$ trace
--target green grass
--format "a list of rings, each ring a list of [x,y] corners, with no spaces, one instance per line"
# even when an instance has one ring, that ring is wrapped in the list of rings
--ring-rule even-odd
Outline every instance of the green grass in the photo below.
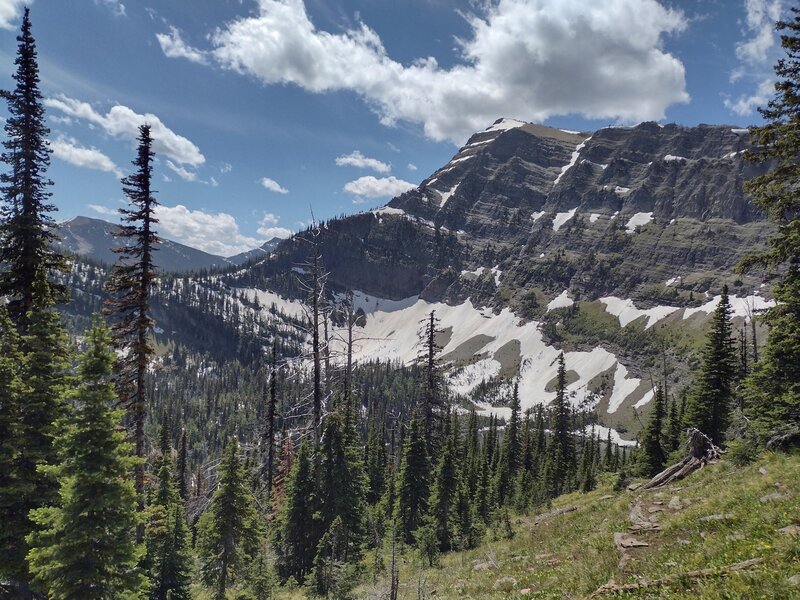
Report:
[[[425,598],[492,599],[522,597],[520,590],[530,588],[529,598],[583,598],[612,579],[619,585],[701,569],[721,567],[760,556],[765,562],[749,570],[722,577],[684,579],[668,585],[604,598],[698,598],[721,599],[748,598],[800,598],[800,589],[787,582],[788,577],[800,571],[800,538],[778,533],[778,529],[800,521],[800,456],[768,454],[752,465],[737,469],[726,461],[712,465],[665,489],[646,492],[612,492],[612,476],[605,477],[598,489],[588,494],[571,494],[555,500],[552,509],[575,507],[575,511],[555,516],[534,527],[534,515],[515,517],[513,540],[493,539],[490,531],[479,549],[442,555],[438,568],[423,568],[412,550],[403,555],[400,598],[417,598],[421,589]],[[665,509],[660,518],[661,531],[632,534],[638,539],[650,543],[649,547],[631,550],[632,561],[621,572],[618,566],[620,555],[613,542],[614,532],[628,532],[630,507],[637,502]],[[379,597],[378,591],[387,587],[386,574],[380,575],[375,585],[363,585],[355,591],[355,598]],[[507,575],[517,580],[512,593],[495,589],[496,582]],[[673,495],[689,506],[678,510],[666,508]],[[787,498],[762,503],[759,498],[777,491]],[[725,514],[723,521],[701,521],[702,516]]]

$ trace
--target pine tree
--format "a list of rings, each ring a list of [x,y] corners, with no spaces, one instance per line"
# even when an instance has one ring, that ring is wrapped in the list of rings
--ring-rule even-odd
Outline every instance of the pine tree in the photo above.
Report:
[[[668,451],[663,445],[664,435],[664,428],[666,417],[666,407],[662,388],[657,385],[650,418],[642,436],[642,442],[639,459],[639,471],[642,476],[651,477],[657,474],[663,469],[666,462]]]
[[[732,311],[728,297],[728,290],[725,286],[719,303],[714,313],[712,324],[703,353],[701,370],[697,377],[694,392],[688,399],[684,422],[687,427],[695,427],[710,437],[714,443],[720,444],[729,425],[731,416],[734,385],[737,372],[737,360],[734,340],[731,335],[731,319]]]
[[[55,221],[49,214],[57,209],[49,201],[51,194],[48,189],[52,182],[46,177],[51,151],[47,138],[50,132],[46,125],[42,94],[39,88],[39,74],[36,45],[31,29],[29,10],[24,11],[13,77],[16,83],[14,91],[1,93],[7,99],[9,116],[4,125],[7,138],[3,143],[5,150],[0,158],[9,168],[9,172],[0,174],[0,181],[4,204],[0,213],[0,262],[4,267],[0,272],[0,296],[8,296],[10,316],[22,333],[26,333],[29,317],[41,288],[36,282],[55,270],[66,271],[66,260],[55,248]],[[49,293],[63,290],[60,286],[44,289]],[[41,304],[48,305],[53,298],[38,298]]]
[[[681,420],[677,400],[673,399],[670,404],[669,415],[666,428],[666,444],[665,449],[668,453],[676,450],[680,447],[681,429]]]
[[[88,334],[88,348],[81,358],[78,374],[80,383],[74,394],[78,407],[74,415],[62,429],[57,441],[61,464],[50,469],[60,482],[60,505],[36,509],[31,512],[31,518],[41,529],[28,535],[31,548],[28,559],[34,579],[53,600],[79,598],[88,600],[112,598],[141,589],[142,581],[136,567],[141,553],[133,541],[136,498],[128,473],[136,459],[130,456],[124,433],[120,428],[121,412],[110,410],[116,396],[111,379],[115,358],[106,329],[96,324]]]
[[[800,336],[800,198],[797,193],[796,183],[800,174],[800,59],[800,8],[791,7],[791,20],[778,22],[776,27],[781,32],[781,45],[787,54],[776,63],[775,70],[778,80],[775,86],[775,94],[766,107],[758,109],[767,124],[749,129],[755,144],[745,157],[755,161],[774,161],[774,166],[768,173],[750,180],[745,187],[756,205],[763,210],[777,227],[777,232],[769,239],[770,247],[762,253],[745,258],[739,266],[743,270],[755,266],[770,269],[781,274],[781,280],[771,289],[777,304],[768,310],[763,319],[769,328],[769,334],[761,355],[745,385],[745,399],[747,411],[760,435],[768,435],[785,427],[797,427],[800,423]]]
[[[422,518],[426,512],[429,493],[429,460],[425,440],[424,423],[419,417],[411,420],[409,431],[406,437],[402,463],[397,484],[397,500],[395,512],[399,529],[406,543],[414,543],[413,533],[422,524]]]
[[[134,429],[135,455],[141,458],[145,456],[144,426],[147,406],[146,379],[149,362],[154,352],[149,337],[154,325],[149,302],[150,289],[156,276],[154,254],[160,241],[153,227],[159,222],[154,215],[158,203],[153,196],[151,185],[153,158],[151,130],[149,125],[140,125],[139,130],[137,156],[133,163],[136,171],[122,180],[123,190],[132,208],[120,209],[122,223],[116,235],[129,243],[114,249],[120,258],[114,267],[106,288],[108,295],[106,313],[112,317],[112,330],[115,347],[123,353],[118,363],[118,392],[125,407],[129,410]],[[139,511],[144,508],[144,463],[140,461],[135,472],[135,486],[139,499]],[[137,531],[137,538],[141,539],[143,530]]]
[[[501,453],[494,482],[494,495],[498,504],[502,506],[511,498],[513,490],[512,488],[520,461],[520,442],[519,438],[520,418],[520,401],[518,391],[518,382],[514,383],[511,404],[511,416],[506,426]]]
[[[246,472],[238,455],[238,444],[233,438],[228,441],[219,469],[218,487],[212,498],[210,508],[202,515],[198,524],[197,552],[200,560],[200,572],[203,583],[214,590],[214,600],[224,600],[227,589],[238,580],[245,578],[250,561],[258,551],[261,524],[255,509],[254,499],[248,488]]]
[[[277,407],[277,389],[278,383],[277,378],[278,374],[277,355],[277,337],[273,341],[270,364],[270,369],[268,391],[266,420],[264,430],[264,437],[263,441],[266,448],[267,455],[264,476],[267,488],[267,498],[271,498],[274,473],[275,453],[275,431]]]
[[[571,413],[566,394],[566,372],[563,353],[558,358],[557,386],[556,397],[552,405],[552,417],[551,432],[546,451],[546,458],[544,468],[545,490],[551,499],[571,489],[575,476],[575,447],[571,424]]]
[[[316,518],[316,489],[314,469],[309,445],[304,442],[299,449],[284,484],[284,497],[278,514],[274,531],[274,543],[277,556],[276,566],[283,580],[293,577],[298,583],[302,583],[312,568],[318,542]]]
[[[439,321],[435,316],[435,311],[431,311],[420,332],[420,339],[422,350],[418,358],[418,362],[423,368],[425,380],[421,399],[417,409],[423,421],[428,453],[434,451],[436,422],[437,418],[441,416],[446,403],[443,393],[439,370],[440,365],[438,358],[442,348],[437,342],[436,338],[439,331]]]
[[[149,599],[154,600],[186,600],[190,599],[191,567],[191,540],[181,497],[175,482],[175,476],[168,431],[168,421],[166,417],[162,420],[161,431],[161,453],[158,474],[158,486],[148,509],[148,519],[145,536],[146,552],[145,562],[148,568],[150,582]]]

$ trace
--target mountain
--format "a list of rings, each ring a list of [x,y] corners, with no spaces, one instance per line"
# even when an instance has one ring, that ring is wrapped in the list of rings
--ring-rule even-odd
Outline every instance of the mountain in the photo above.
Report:
[[[602,424],[621,433],[636,431],[653,395],[652,380],[666,378],[671,394],[686,386],[723,284],[730,286],[737,327],[771,304],[767,274],[733,275],[733,266],[745,253],[762,248],[773,229],[742,192],[743,182],[769,168],[743,160],[749,141],[746,130],[725,126],[684,127],[651,123],[580,133],[503,119],[471,137],[449,162],[414,188],[381,208],[321,223],[317,230],[301,232],[240,269],[214,277],[191,277],[165,283],[156,302],[165,343],[175,341],[200,354],[211,353],[219,360],[240,358],[237,348],[247,348],[247,356],[256,356],[276,332],[291,342],[290,355],[302,354],[309,332],[301,327],[309,254],[317,245],[327,277],[328,303],[340,303],[349,290],[359,314],[355,360],[397,360],[408,365],[417,357],[419,323],[435,310],[449,386],[466,407],[469,403],[504,414],[510,381],[518,380],[523,408],[552,400],[558,354],[564,352],[572,403],[596,408]],[[101,247],[107,231],[100,226],[100,236],[78,235],[88,248]],[[332,337],[334,356],[343,335],[334,317]],[[225,345],[215,342],[221,331],[227,336]]]
[[[67,252],[107,264],[113,264],[118,259],[111,249],[119,244],[119,240],[114,238],[115,224],[99,219],[79,216],[70,220],[60,223],[56,232],[60,239],[58,243],[61,249]],[[248,259],[243,257],[248,253],[239,254],[230,259],[205,252],[168,239],[163,239],[158,249],[157,260],[160,269],[167,272],[178,273],[225,268],[246,263]],[[262,250],[249,251],[254,254]],[[267,242],[264,247],[271,243]]]
[[[279,238],[272,238],[258,248],[246,251],[226,258],[226,261],[234,265],[243,265],[249,262],[261,260],[270,254],[283,240]]]
[[[741,190],[743,182],[769,168],[743,160],[749,141],[747,130],[726,126],[685,127],[644,123],[634,127],[609,127],[590,133],[571,132],[502,118],[485,130],[472,136],[445,166],[383,208],[322,223],[313,236],[304,231],[280,246],[266,259],[222,280],[250,301],[266,293],[298,298],[312,242],[319,248],[333,298],[350,289],[365,318],[356,355],[362,360],[378,357],[408,362],[415,359],[418,324],[433,309],[443,329],[440,339],[453,391],[483,402],[504,402],[503,384],[518,377],[524,407],[552,400],[556,356],[564,350],[573,402],[596,406],[609,426],[636,428],[637,412],[652,399],[651,381],[660,372],[663,352],[668,353],[670,383],[684,382],[724,283],[730,285],[738,323],[770,304],[764,274],[734,275],[732,268],[745,253],[762,248],[772,228]]]

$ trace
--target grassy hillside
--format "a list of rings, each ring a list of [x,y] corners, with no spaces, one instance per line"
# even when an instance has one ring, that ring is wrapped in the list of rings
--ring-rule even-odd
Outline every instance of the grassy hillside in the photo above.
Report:
[[[630,584],[701,569],[716,569],[755,558],[764,560],[751,568],[725,575],[680,578],[670,584],[599,597],[628,598],[800,598],[800,584],[792,584],[788,577],[800,573],[800,456],[768,454],[752,465],[739,469],[726,460],[697,472],[685,480],[661,490],[614,492],[611,479],[604,480],[598,489],[588,494],[575,493],[556,499],[548,515],[513,517],[514,538],[492,540],[491,531],[478,549],[442,555],[439,567],[423,568],[420,560],[410,551],[402,558],[400,598],[485,599],[524,597],[537,598],[584,598],[611,580],[619,584]],[[357,598],[381,598],[389,585],[384,575],[372,585],[364,585],[354,592]],[[627,549],[625,561],[615,543],[615,533],[625,533],[649,545]],[[658,526],[657,530],[632,532],[628,529],[641,517]]]

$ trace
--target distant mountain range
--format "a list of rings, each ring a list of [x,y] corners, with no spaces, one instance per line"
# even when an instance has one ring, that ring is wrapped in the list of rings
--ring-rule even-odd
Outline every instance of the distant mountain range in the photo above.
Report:
[[[242,265],[254,260],[265,257],[282,241],[276,237],[268,241],[261,247],[229,257],[215,255],[164,238],[159,247],[156,261],[160,269],[167,272],[182,273],[225,268]],[[100,219],[79,216],[59,224],[56,232],[60,239],[58,246],[64,251],[106,264],[113,264],[118,258],[111,249],[119,244],[120,240],[114,238],[115,224]]]

